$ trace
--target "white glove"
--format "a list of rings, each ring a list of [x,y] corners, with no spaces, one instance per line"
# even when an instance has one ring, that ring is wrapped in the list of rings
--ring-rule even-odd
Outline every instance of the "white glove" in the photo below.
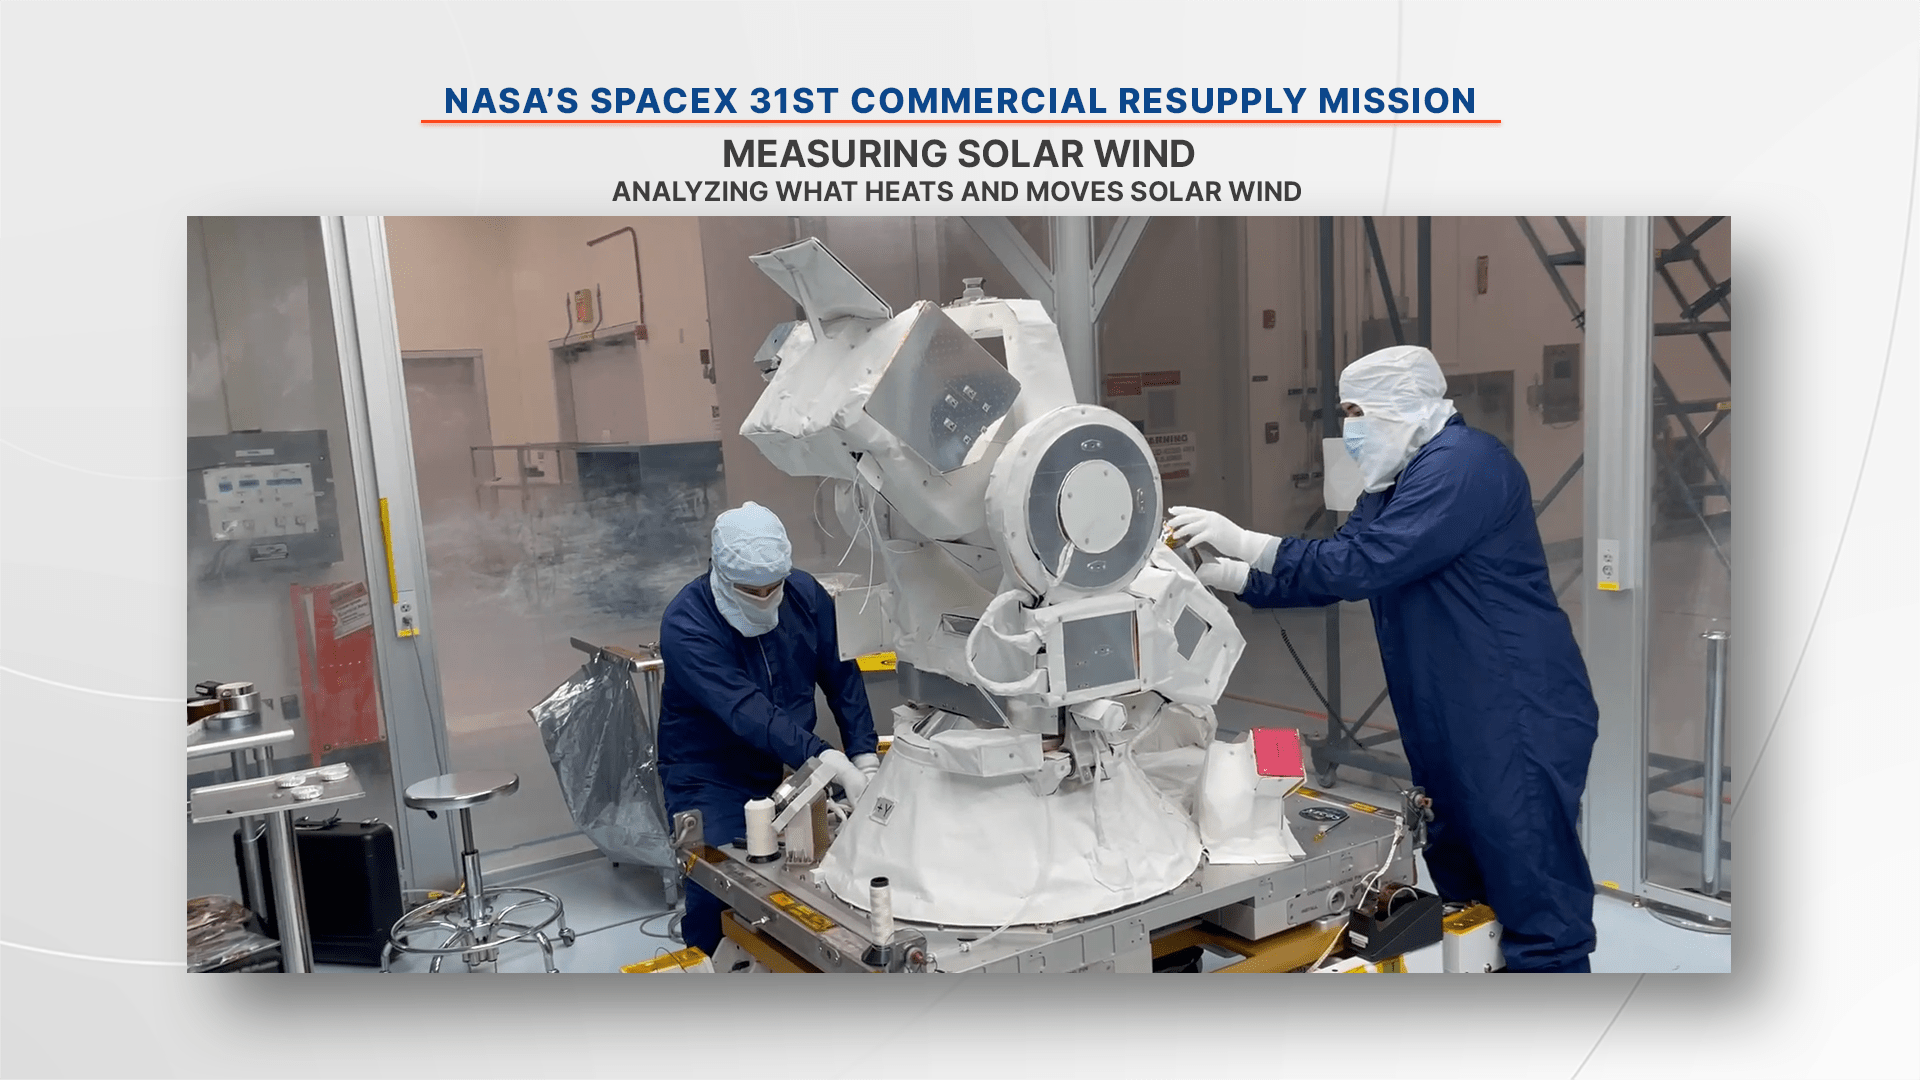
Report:
[[[857,802],[866,787],[868,774],[852,762],[839,750],[829,749],[818,755],[818,759],[830,772],[835,780],[846,793],[849,800]]]
[[[1196,576],[1205,585],[1237,595],[1246,589],[1251,569],[1247,563],[1236,559],[1222,559],[1202,561],[1196,570]]]
[[[1243,529],[1219,513],[1192,507],[1177,506],[1171,508],[1170,527],[1175,537],[1189,544],[1205,543],[1223,556],[1249,564],[1259,562],[1274,537],[1265,534]]]
[[[850,762],[861,771],[870,780],[876,775],[880,765],[880,759],[876,753],[869,753],[854,756]]]

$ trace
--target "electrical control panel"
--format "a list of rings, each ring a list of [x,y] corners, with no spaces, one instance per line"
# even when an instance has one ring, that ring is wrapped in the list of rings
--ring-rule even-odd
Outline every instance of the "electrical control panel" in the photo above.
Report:
[[[1578,343],[1544,346],[1542,373],[1538,395],[1543,421],[1549,424],[1571,424],[1581,419],[1581,347]]]
[[[341,562],[342,550],[326,430],[281,432],[250,432],[188,439],[188,492],[189,551],[216,577],[243,567],[316,567]]]

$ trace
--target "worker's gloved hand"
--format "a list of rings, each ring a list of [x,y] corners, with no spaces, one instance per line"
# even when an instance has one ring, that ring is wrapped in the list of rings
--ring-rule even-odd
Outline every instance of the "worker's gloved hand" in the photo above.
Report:
[[[875,753],[855,755],[851,760],[852,764],[863,772],[869,781],[876,775],[880,765],[880,757]]]
[[[1258,563],[1274,538],[1269,535],[1243,529],[1219,513],[1199,508],[1177,506],[1171,508],[1169,526],[1175,537],[1189,545],[1206,544],[1223,556],[1249,564]]]
[[[1224,558],[1200,562],[1195,575],[1205,585],[1237,595],[1245,590],[1249,579],[1250,567],[1247,563],[1236,559]]]
[[[868,774],[852,762],[839,750],[829,749],[818,755],[818,759],[831,773],[836,783],[846,792],[849,800],[857,802],[866,787]]]

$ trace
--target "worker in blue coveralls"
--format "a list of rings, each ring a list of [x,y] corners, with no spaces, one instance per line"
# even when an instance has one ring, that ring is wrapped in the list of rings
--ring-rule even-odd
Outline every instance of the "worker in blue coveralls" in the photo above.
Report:
[[[660,635],[664,670],[658,745],[668,814],[700,809],[706,843],[721,847],[745,836],[745,802],[770,796],[782,781],[784,768],[797,769],[818,757],[849,797],[856,800],[879,765],[875,729],[863,681],[855,662],[840,660],[833,602],[813,576],[792,567],[790,541],[778,516],[751,501],[718,517],[712,531],[711,570],[682,589],[665,611]],[[721,904],[711,893],[688,881],[682,930],[685,942],[712,955],[722,939]],[[823,690],[842,737],[844,751],[833,749],[816,734],[815,686]]]
[[[1485,901],[1503,924],[1503,954],[1509,972],[1586,972],[1595,942],[1592,880],[1576,826],[1597,729],[1598,710],[1572,629],[1551,586],[1527,477],[1517,459],[1493,436],[1468,426],[1445,397],[1446,379],[1428,349],[1402,345],[1366,355],[1344,369],[1339,384],[1346,448],[1359,465],[1365,491],[1337,535],[1326,539],[1277,538],[1242,529],[1216,512],[1173,507],[1170,525],[1176,538],[1211,547],[1223,557],[1200,565],[1201,580],[1258,608],[1320,606],[1340,601],[1369,600],[1388,687],[1413,780],[1431,796],[1435,815],[1425,856],[1436,890],[1448,901]]]

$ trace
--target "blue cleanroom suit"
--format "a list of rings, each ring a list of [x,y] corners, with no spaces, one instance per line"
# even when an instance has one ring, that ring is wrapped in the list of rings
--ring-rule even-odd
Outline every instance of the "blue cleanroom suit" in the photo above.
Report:
[[[1480,899],[1492,906],[1504,927],[1503,949],[1509,971],[1585,971],[1595,941],[1592,880],[1577,831],[1577,816],[1597,729],[1597,708],[1573,631],[1552,590],[1525,472],[1500,442],[1454,415],[1411,457],[1393,485],[1361,496],[1347,522],[1331,539],[1286,539],[1273,554],[1270,573],[1253,568],[1240,598],[1254,607],[1318,606],[1338,601],[1370,600],[1386,680],[1414,781],[1433,797],[1435,816],[1425,857],[1438,892],[1449,900]]]
[[[823,587],[803,570],[787,572],[776,626],[752,636],[741,633],[720,610],[710,576],[702,576],[682,589],[662,616],[661,645],[664,664],[659,744],[666,805],[669,815],[696,808],[703,813],[705,841],[719,847],[745,835],[744,802],[769,796],[783,778],[783,767],[795,768],[831,748],[815,734],[815,686],[822,689],[841,732],[846,756],[874,754],[877,742],[865,688],[856,663],[839,659],[833,603]],[[682,930],[686,942],[712,954],[721,937],[719,900],[689,881]]]

